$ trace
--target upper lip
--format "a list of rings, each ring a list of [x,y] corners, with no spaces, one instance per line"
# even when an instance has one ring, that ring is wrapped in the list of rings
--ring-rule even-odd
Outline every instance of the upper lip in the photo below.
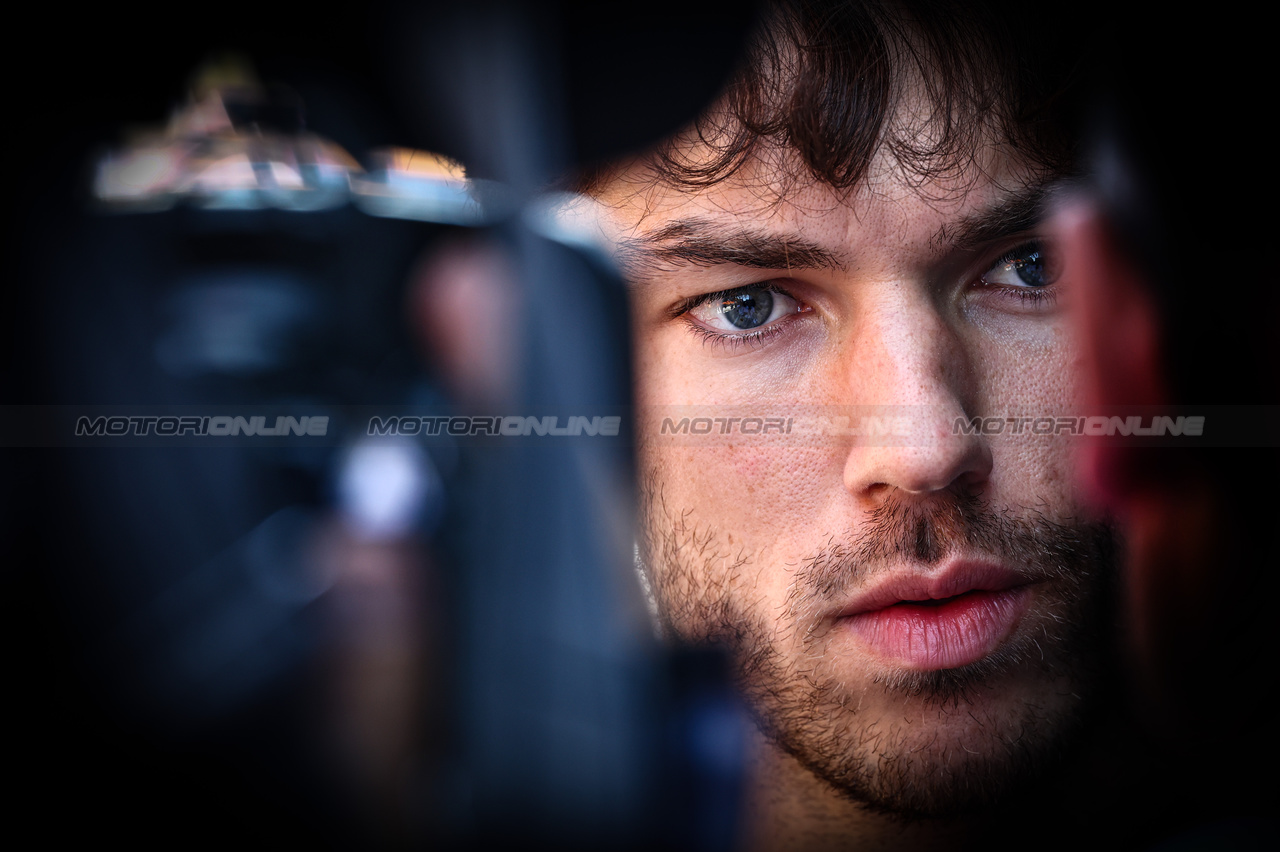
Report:
[[[995,562],[965,559],[947,562],[942,568],[927,572],[913,570],[888,572],[883,576],[873,580],[857,592],[839,612],[837,617],[845,617],[880,609],[906,601],[937,600],[948,598],[972,591],[1001,591],[1031,584],[1038,580]]]

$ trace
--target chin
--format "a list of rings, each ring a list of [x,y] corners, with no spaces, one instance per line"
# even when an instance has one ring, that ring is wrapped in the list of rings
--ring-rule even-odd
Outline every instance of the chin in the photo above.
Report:
[[[874,811],[907,819],[973,816],[1006,803],[1061,765],[1081,726],[1077,700],[1068,695],[980,695],[964,700],[941,702],[920,695],[910,699],[892,695],[883,714],[860,713],[835,723],[794,717],[771,720],[764,725],[774,742],[842,796]]]
[[[1011,802],[1061,765],[1084,728],[1085,711],[1097,686],[1096,672],[1075,660],[1041,659],[1034,642],[1014,643],[999,652],[965,667],[942,670],[887,669],[862,680],[840,667],[806,668],[774,659],[749,672],[744,684],[763,733],[778,747],[841,796],[877,812],[908,819],[972,816]]]

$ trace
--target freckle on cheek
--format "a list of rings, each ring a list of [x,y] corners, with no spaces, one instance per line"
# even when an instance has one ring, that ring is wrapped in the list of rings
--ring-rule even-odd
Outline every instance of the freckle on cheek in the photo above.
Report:
[[[776,475],[778,471],[776,461],[765,448],[757,448],[746,449],[731,447],[719,456],[719,462],[741,477],[747,488],[748,493],[754,493],[754,483],[758,478]]]

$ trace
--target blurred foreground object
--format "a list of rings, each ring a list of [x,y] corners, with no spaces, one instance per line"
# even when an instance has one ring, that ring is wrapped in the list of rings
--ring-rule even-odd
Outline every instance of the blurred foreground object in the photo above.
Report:
[[[336,142],[359,124],[350,91],[312,86],[330,99],[324,134],[302,122],[303,99],[287,87],[259,84],[243,60],[209,68],[164,128],[139,134],[95,159],[84,198],[41,221],[21,297],[31,324],[19,338],[35,368],[27,381],[40,440],[4,495],[22,500],[20,542],[39,544],[26,582],[42,594],[31,621],[10,624],[23,643],[54,636],[19,678],[38,698],[28,715],[45,748],[18,765],[42,780],[74,767],[86,824],[152,842],[253,837],[325,845],[547,843],[562,848],[725,848],[736,825],[740,712],[716,655],[663,653],[654,643],[633,574],[631,446],[625,428],[612,433],[473,440],[445,431],[369,443],[372,422],[400,416],[460,417],[472,399],[440,390],[452,365],[419,360],[449,341],[415,341],[405,311],[410,270],[451,235],[476,233],[517,272],[507,305],[471,304],[472,311],[509,312],[518,322],[506,366],[515,380],[486,390],[494,414],[530,419],[627,417],[631,390],[624,290],[605,258],[537,216],[540,185],[575,156],[563,147],[550,70],[558,56],[531,21],[506,8],[432,25],[430,36],[473,48],[456,68],[413,77],[409,88],[455,87],[452,70],[491,89],[460,91],[459,112],[432,117],[454,130],[466,126],[489,181],[466,180],[452,158],[378,140],[361,164]],[[157,424],[185,418],[243,429],[162,437]],[[66,419],[151,424],[128,434],[63,430]],[[425,28],[388,17],[420,50]],[[61,807],[36,783],[33,804]],[[612,104],[635,119],[643,108]],[[467,315],[447,318],[465,333]],[[683,93],[714,89],[714,78]]]
[[[1165,448],[1089,438],[1081,472],[1097,498],[1116,514],[1127,540],[1127,611],[1135,703],[1144,734],[1150,786],[1137,794],[1160,819],[1151,836],[1167,838],[1170,848],[1273,849],[1276,839],[1274,703],[1256,679],[1268,667],[1274,622],[1257,616],[1247,599],[1270,584],[1276,562],[1270,533],[1280,509],[1273,486],[1280,478],[1280,347],[1275,344],[1280,301],[1270,285],[1246,297],[1219,288],[1248,280],[1248,246],[1270,245],[1270,217],[1254,201],[1274,196],[1275,178],[1267,168],[1236,168],[1245,139],[1222,133],[1198,114],[1246,115],[1256,111],[1260,88],[1273,74],[1261,58],[1267,51],[1245,21],[1230,14],[1163,21],[1161,39],[1134,39],[1128,32],[1112,35],[1094,73],[1098,96],[1094,124],[1092,176],[1077,190],[1057,219],[1077,324],[1086,346],[1085,381],[1095,410],[1153,407],[1206,412],[1203,441],[1187,440]],[[1201,45],[1206,52],[1189,64],[1178,55],[1181,44]]]
[[[303,129],[302,104],[286,90],[267,91],[243,60],[227,59],[205,67],[197,77],[189,103],[174,111],[165,130],[141,133],[120,149],[104,154],[97,166],[93,194],[111,210],[135,212],[162,211],[181,203],[208,210],[256,210],[265,208],[298,211],[329,210],[351,202],[372,215],[455,224],[479,224],[483,218],[459,164],[437,154],[392,148],[371,152],[372,171],[368,173],[338,144]]]

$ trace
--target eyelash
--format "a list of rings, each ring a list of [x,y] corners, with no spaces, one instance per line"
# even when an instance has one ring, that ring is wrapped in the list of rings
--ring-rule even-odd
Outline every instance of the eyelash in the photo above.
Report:
[[[782,322],[775,322],[756,330],[740,334],[736,334],[713,331],[690,321],[689,326],[693,332],[703,339],[706,344],[728,348],[753,347],[762,345],[783,332]]]
[[[1058,297],[1056,279],[1043,287],[1012,287],[1005,285],[988,283],[982,279],[1001,264],[1007,264],[1019,258],[1038,252],[1044,257],[1049,253],[1041,240],[1030,240],[1007,251],[987,266],[983,274],[978,280],[980,287],[984,289],[996,289],[1004,298],[1011,298],[1034,305],[1052,305]]]

